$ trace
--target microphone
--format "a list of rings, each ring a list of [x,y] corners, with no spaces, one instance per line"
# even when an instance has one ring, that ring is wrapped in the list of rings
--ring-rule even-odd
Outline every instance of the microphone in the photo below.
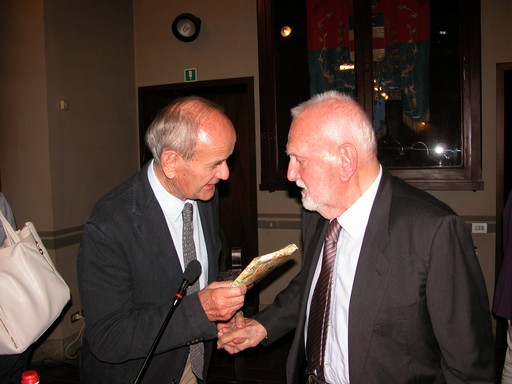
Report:
[[[174,297],[174,300],[168,313],[149,351],[133,384],[137,384],[142,376],[149,361],[153,354],[156,347],[176,308],[182,300],[186,293],[188,286],[194,283],[199,277],[201,273],[201,263],[197,260],[190,261],[185,270],[183,276],[183,280],[179,288]]]
[[[177,306],[181,301],[186,293],[188,286],[194,283],[198,279],[201,272],[201,263],[195,259],[190,261],[186,268],[184,272],[183,279],[182,283],[179,289],[175,295],[175,300],[174,298],[173,306]]]
[[[186,268],[184,272],[183,280],[189,281],[189,285],[194,283],[199,277],[201,273],[202,270],[200,262],[196,259],[190,261]]]

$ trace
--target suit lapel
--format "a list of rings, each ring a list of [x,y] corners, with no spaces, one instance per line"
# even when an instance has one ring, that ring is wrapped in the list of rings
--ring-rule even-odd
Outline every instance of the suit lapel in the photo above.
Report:
[[[313,223],[316,223],[314,228],[313,234],[308,244],[308,249],[304,249],[304,255],[312,255],[310,258],[304,259],[304,264],[303,268],[308,271],[305,284],[306,292],[310,291],[312,282],[317,264],[320,257],[328,226],[329,221],[324,219],[319,215],[315,214],[319,218]],[[305,297],[303,301],[307,303],[308,295],[304,295]]]
[[[202,228],[206,246],[208,259],[208,282],[216,280],[218,275],[218,259],[219,249],[217,248],[218,240],[215,235],[214,220],[212,210],[213,205],[217,207],[217,196],[215,196],[213,202],[207,201],[209,202],[197,201],[200,215]]]
[[[354,384],[361,383],[360,379],[362,374],[369,349],[376,316],[388,282],[390,270],[390,265],[383,252],[388,240],[388,225],[392,194],[392,187],[391,176],[384,171],[380,184],[370,215],[363,241],[355,276],[350,300],[348,334],[349,363],[350,381]]]
[[[154,262],[159,264],[161,268],[168,276],[171,282],[174,279],[180,279],[183,273],[177,252],[176,250],[162,210],[151,188],[147,175],[147,166],[140,171],[134,190],[133,207],[132,209],[135,226],[140,235],[140,240],[147,251],[148,262]]]

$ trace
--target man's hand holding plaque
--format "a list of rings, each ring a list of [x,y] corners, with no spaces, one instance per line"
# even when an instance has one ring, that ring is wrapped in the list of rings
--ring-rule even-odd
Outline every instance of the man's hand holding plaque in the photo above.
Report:
[[[262,256],[256,257],[250,263],[239,275],[233,282],[232,286],[246,285],[247,289],[250,288],[278,266],[282,265],[289,257],[292,253],[299,248],[294,244],[290,244],[279,250]]]

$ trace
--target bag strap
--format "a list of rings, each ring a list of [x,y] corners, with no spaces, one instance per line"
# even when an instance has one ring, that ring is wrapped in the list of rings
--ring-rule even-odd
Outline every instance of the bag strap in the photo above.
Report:
[[[20,237],[16,231],[14,229],[10,223],[5,217],[1,211],[0,212],[0,219],[2,222],[5,233],[7,238],[13,242],[17,243],[21,241]],[[2,245],[1,243],[0,246]]]

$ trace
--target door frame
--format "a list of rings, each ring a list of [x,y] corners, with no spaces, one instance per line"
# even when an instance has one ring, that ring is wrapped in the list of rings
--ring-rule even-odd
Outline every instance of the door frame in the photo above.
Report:
[[[497,63],[496,68],[496,267],[495,276],[497,279],[503,260],[503,251],[502,246],[503,242],[502,225],[502,215],[506,199],[505,192],[505,152],[505,114],[506,110],[505,103],[505,71],[512,71],[512,62],[507,63]],[[506,158],[510,158],[510,153]]]
[[[506,109],[506,95],[505,72],[512,73],[512,62],[496,64],[496,227],[495,260],[495,280],[497,281],[504,257],[503,252],[503,229],[502,218],[505,202],[507,198],[505,188],[505,162],[510,160],[511,154],[509,149],[508,155],[505,151],[505,139],[506,121],[505,117]],[[507,331],[508,323],[502,319],[496,318],[496,367],[497,377],[501,378],[504,357],[507,347]],[[510,132],[507,137],[510,142]],[[509,104],[512,101],[508,100]]]
[[[239,232],[241,244],[236,244],[230,240],[236,237],[231,233],[223,233],[227,243],[234,247],[242,247],[241,259],[242,267],[246,266],[258,253],[256,156],[254,98],[254,77],[235,78],[138,87],[139,135],[139,151],[141,168],[152,156],[145,146],[144,137],[145,131],[161,109],[172,101],[180,97],[195,95],[209,99],[224,107],[225,112],[232,121],[237,132],[237,140],[233,155],[228,160],[231,175],[227,182],[223,182],[218,185],[220,199],[220,219],[224,226],[224,232]],[[231,268],[231,249],[224,250],[224,255],[227,259],[225,265],[227,269]],[[226,204],[230,196],[237,196],[237,200],[230,205]],[[235,102],[237,104],[223,105],[222,100],[227,104]]]

